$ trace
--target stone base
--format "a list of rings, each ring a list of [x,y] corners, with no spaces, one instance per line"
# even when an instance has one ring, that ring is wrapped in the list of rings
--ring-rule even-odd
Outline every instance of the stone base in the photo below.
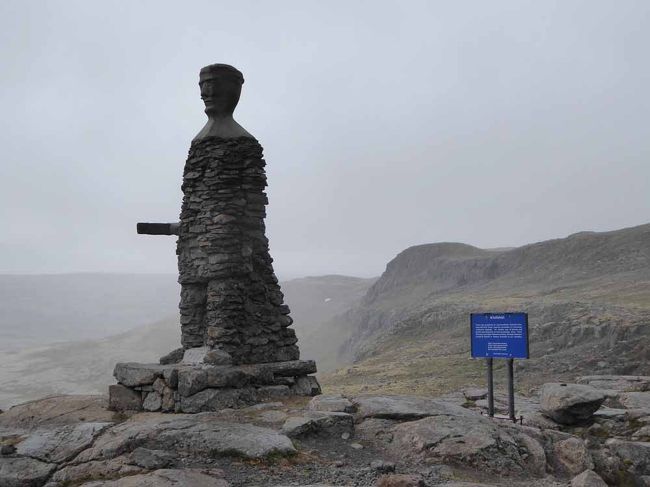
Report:
[[[292,361],[242,365],[174,364],[161,365],[157,364],[119,363],[115,366],[114,375],[119,384],[109,386],[109,408],[116,411],[134,410],[191,413],[249,406],[257,403],[289,396],[314,396],[321,393],[320,387],[315,377],[311,375],[317,371],[314,361]]]

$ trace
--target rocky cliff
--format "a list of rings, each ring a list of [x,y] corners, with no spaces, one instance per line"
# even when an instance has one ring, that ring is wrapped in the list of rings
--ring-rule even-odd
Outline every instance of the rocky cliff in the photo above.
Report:
[[[394,381],[397,373],[405,387],[433,387],[431,382],[446,377],[453,381],[460,374],[479,376],[480,366],[465,361],[469,355],[468,316],[471,312],[494,311],[528,311],[531,329],[531,361],[519,363],[530,371],[526,377],[535,383],[555,374],[600,368],[603,372],[648,373],[650,350],[646,340],[650,335],[650,224],[605,233],[583,232],[571,236],[510,249],[486,250],[459,243],[441,243],[415,246],[405,250],[388,263],[385,271],[357,306],[337,318],[330,327],[345,330],[346,338],[339,350],[340,358],[356,364],[333,382],[340,385],[348,381],[351,386],[370,388]],[[432,357],[438,357],[438,366],[432,379]]]

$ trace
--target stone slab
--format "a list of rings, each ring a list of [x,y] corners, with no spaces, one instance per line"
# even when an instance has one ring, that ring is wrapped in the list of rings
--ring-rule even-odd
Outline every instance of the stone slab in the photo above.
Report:
[[[61,463],[70,460],[80,452],[89,446],[96,437],[114,423],[81,423],[74,425],[67,425],[52,429],[36,431],[28,437],[17,446],[17,454],[34,458],[48,463]]]
[[[82,484],[82,487],[227,487],[231,485],[223,479],[208,475],[203,471],[206,469],[160,469],[150,473],[134,475],[115,480],[99,481],[95,481]]]
[[[153,413],[154,414],[139,415],[114,427],[108,432],[98,437],[92,446],[82,452],[73,460],[74,464],[97,460],[107,460],[132,451],[140,447],[145,447],[151,450],[162,450],[185,456],[192,456],[212,458],[216,456],[229,456],[253,458],[262,458],[271,455],[290,455],[296,451],[290,439],[274,430],[246,424],[224,422],[220,416],[213,413],[168,415]]]

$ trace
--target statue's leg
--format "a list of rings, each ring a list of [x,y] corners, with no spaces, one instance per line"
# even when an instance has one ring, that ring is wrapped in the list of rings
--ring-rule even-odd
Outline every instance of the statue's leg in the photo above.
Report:
[[[246,350],[246,343],[243,342],[242,329],[245,325],[245,306],[246,302],[244,286],[240,279],[230,278],[228,279],[213,279],[208,283],[206,297],[205,342],[208,346],[217,347],[230,354],[235,363],[241,363]]]
[[[206,292],[207,285],[202,283],[194,283],[190,284],[181,284],[180,318],[182,334],[181,341],[184,348],[200,347],[204,345],[205,314]]]

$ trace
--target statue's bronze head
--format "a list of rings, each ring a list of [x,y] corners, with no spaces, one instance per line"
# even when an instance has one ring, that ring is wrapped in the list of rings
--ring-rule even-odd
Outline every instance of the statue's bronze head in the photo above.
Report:
[[[199,84],[201,91],[201,96],[205,105],[205,113],[209,116],[219,117],[232,115],[240,97],[242,85],[244,81],[242,73],[232,66],[225,64],[212,64],[201,69]]]

